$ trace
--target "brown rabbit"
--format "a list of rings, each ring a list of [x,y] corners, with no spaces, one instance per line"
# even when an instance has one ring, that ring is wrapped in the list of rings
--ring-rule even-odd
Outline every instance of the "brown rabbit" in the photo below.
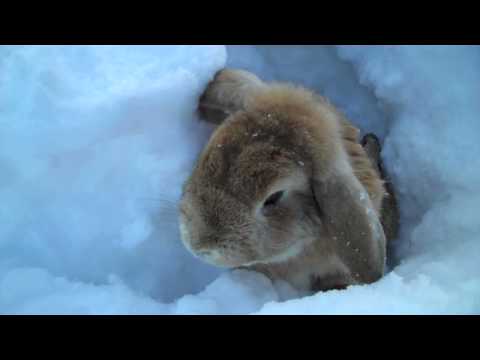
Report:
[[[190,177],[184,186],[180,209],[180,225],[183,243],[196,256],[211,264],[231,268],[244,267],[264,273],[273,280],[283,279],[299,290],[313,291],[343,288],[351,284],[372,283],[384,275],[386,255],[386,238],[381,222],[383,201],[386,195],[384,183],[362,147],[358,142],[359,131],[351,124],[323,98],[305,89],[285,84],[266,84],[247,71],[224,69],[217,74],[200,99],[199,111],[207,121],[219,124],[202,153]]]

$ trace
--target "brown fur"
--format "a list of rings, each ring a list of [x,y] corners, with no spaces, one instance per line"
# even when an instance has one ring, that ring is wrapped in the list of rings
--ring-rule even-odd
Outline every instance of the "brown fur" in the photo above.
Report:
[[[222,70],[215,78],[201,98],[200,111],[208,121],[220,124],[203,151],[185,187],[181,204],[182,240],[193,254],[219,266],[234,267],[246,266],[266,274],[273,279],[282,278],[300,289],[319,290],[375,281],[383,275],[385,260],[385,237],[379,221],[385,191],[383,183],[358,141],[359,131],[324,99],[305,89],[283,84],[265,84],[251,73],[235,70]],[[269,207],[263,205],[267,196],[284,189],[285,194],[279,204]]]

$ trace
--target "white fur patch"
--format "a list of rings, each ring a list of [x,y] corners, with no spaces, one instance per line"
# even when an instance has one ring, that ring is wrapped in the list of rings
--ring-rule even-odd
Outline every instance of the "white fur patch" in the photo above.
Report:
[[[191,247],[190,244],[191,238],[190,233],[186,224],[185,225],[185,220],[183,216],[180,216],[179,227],[180,231],[181,239],[186,248],[194,255],[195,255],[195,253]]]
[[[270,258],[266,261],[263,263],[279,263],[284,262],[292,258],[297,256],[302,252],[303,248],[303,244],[300,240],[287,249],[286,251],[278,255],[274,256]]]
[[[273,264],[285,262],[297,256],[303,251],[304,247],[303,243],[300,241],[298,241],[287,249],[287,250],[280,254],[274,256],[265,260],[259,261],[255,261],[248,263],[244,264],[244,266],[249,266],[257,264]]]

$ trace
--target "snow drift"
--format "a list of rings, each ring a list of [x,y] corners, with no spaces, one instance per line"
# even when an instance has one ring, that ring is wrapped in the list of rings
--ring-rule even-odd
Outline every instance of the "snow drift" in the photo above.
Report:
[[[476,138],[480,132],[480,48],[472,46],[227,46],[4,46],[0,48],[0,227],[0,313],[146,314],[465,314],[480,313],[480,181],[480,145]],[[262,275],[246,271],[223,272],[193,258],[181,245],[177,228],[176,204],[185,178],[212,129],[197,119],[195,102],[214,73],[226,65],[251,70],[267,80],[292,81],[314,89],[342,109],[363,131],[374,131],[383,139],[383,159],[397,190],[401,216],[401,234],[395,245],[389,274],[374,284],[302,297],[285,284],[273,284]]]

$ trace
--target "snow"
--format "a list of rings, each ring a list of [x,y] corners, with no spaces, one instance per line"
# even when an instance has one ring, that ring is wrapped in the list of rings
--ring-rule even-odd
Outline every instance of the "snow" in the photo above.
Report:
[[[13,314],[476,314],[480,313],[480,204],[480,143],[475,139],[480,133],[480,46],[201,46],[0,46],[0,213],[0,313]],[[377,283],[304,297],[284,283],[271,283],[264,275],[242,270],[227,272],[203,263],[186,252],[179,239],[176,204],[182,185],[213,128],[197,120],[196,101],[209,80],[225,65],[251,70],[264,79],[298,82],[326,96],[365,132],[374,131],[383,142],[383,161],[397,189],[401,215],[401,233],[395,244],[388,274]]]

